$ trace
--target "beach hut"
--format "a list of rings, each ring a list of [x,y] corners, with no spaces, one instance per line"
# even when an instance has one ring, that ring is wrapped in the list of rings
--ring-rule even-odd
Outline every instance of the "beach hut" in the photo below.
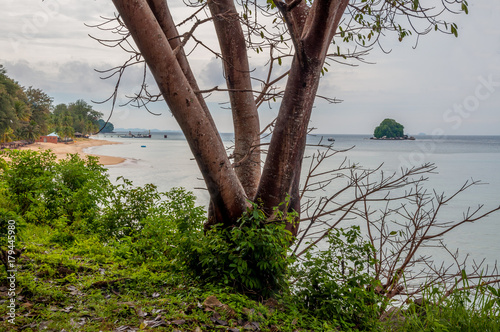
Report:
[[[42,136],[35,142],[53,143],[57,143],[59,138],[57,134],[55,132],[48,135]]]

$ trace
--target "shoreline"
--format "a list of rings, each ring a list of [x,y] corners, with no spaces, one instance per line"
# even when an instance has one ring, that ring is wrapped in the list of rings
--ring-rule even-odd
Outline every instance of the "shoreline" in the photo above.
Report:
[[[56,156],[57,160],[66,159],[68,154],[77,154],[82,158],[88,155],[99,157],[99,163],[105,166],[112,165],[116,165],[124,162],[127,158],[109,156],[99,155],[84,152],[84,149],[96,146],[119,144],[123,144],[122,143],[103,140],[91,139],[79,139],[70,144],[62,143],[49,143],[37,142],[21,148],[18,150],[25,150],[27,149],[36,151],[41,150],[51,150]]]

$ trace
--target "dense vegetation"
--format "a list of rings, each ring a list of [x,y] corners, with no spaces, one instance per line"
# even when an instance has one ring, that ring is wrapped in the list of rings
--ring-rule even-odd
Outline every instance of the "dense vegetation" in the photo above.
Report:
[[[36,139],[41,135],[48,133],[50,125],[50,111],[52,100],[49,96],[42,91],[31,87],[27,88],[23,88],[16,82],[7,76],[4,67],[0,63],[0,142],[6,142],[19,139],[23,139],[31,141]]]
[[[95,133],[101,128],[99,120],[103,114],[95,110],[83,100],[79,100],[73,103],[53,106],[53,99],[41,90],[32,87],[26,88],[22,87],[15,81],[7,76],[5,68],[0,63],[0,142],[8,142],[18,140],[34,141],[41,135],[46,135],[54,131],[61,137],[74,137],[75,133],[80,133],[84,135]],[[112,131],[113,125],[109,122],[106,127]]]
[[[381,138],[385,136],[387,138],[396,138],[403,137],[404,135],[404,126],[392,119],[387,118],[382,121],[379,126],[376,127],[374,131],[374,137],[379,138]]]
[[[4,151],[0,171],[0,232],[14,237],[1,236],[1,257],[5,267],[0,273],[4,301],[0,305],[0,329],[67,331],[126,331],[134,329],[165,331],[249,330],[254,331],[412,330],[421,331],[498,330],[500,323],[498,315],[499,295],[497,290],[485,284],[483,295],[470,300],[467,289],[454,292],[447,302],[434,306],[433,298],[440,290],[432,289],[422,303],[408,305],[404,311],[395,311],[385,319],[378,319],[390,305],[377,291],[377,283],[371,275],[373,246],[363,239],[357,227],[334,230],[329,234],[326,248],[312,250],[299,263],[290,254],[289,245],[292,238],[282,223],[270,223],[257,205],[241,217],[240,227],[203,231],[206,211],[195,205],[195,196],[179,187],[165,193],[159,192],[153,184],[137,187],[123,177],[112,183],[103,167],[92,156],[84,160],[75,155],[58,163],[50,152]],[[7,295],[13,279],[7,279],[13,258],[15,270],[15,294]],[[16,318],[10,322],[8,305],[14,297]],[[294,219],[294,215],[283,215],[276,209],[276,217]]]
[[[75,133],[79,133],[85,135],[89,135],[96,132],[100,129],[98,121],[103,114],[94,110],[91,105],[88,105],[84,100],[77,100],[76,102],[68,104],[60,104],[55,107],[52,113],[51,118],[54,130],[61,137],[74,137]]]

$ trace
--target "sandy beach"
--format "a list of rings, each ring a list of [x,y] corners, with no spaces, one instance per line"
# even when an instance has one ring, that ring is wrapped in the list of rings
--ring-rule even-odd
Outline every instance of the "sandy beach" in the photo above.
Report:
[[[120,143],[102,140],[88,139],[79,140],[78,140],[68,144],[64,143],[35,143],[21,148],[21,149],[40,150],[46,150],[50,149],[56,155],[57,159],[65,159],[67,156],[67,154],[73,154],[78,153],[82,157],[89,155],[95,156],[99,157],[100,163],[103,165],[113,165],[118,164],[126,160],[125,158],[108,156],[104,156],[92,154],[88,154],[82,151],[86,148],[96,146],[116,144],[122,144]]]

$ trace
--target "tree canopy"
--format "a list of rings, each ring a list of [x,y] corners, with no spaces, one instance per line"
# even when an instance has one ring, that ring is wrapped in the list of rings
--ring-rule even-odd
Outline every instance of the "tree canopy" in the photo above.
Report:
[[[397,122],[393,119],[385,118],[380,124],[380,125],[375,128],[374,133],[374,137],[379,138],[385,137],[390,138],[394,138],[403,137],[404,135],[404,126]]]
[[[49,117],[52,102],[52,98],[41,90],[32,87],[26,88],[22,87],[15,81],[7,76],[7,71],[0,63],[0,141],[5,142],[21,139],[33,141],[41,135],[47,134],[50,126]]]

